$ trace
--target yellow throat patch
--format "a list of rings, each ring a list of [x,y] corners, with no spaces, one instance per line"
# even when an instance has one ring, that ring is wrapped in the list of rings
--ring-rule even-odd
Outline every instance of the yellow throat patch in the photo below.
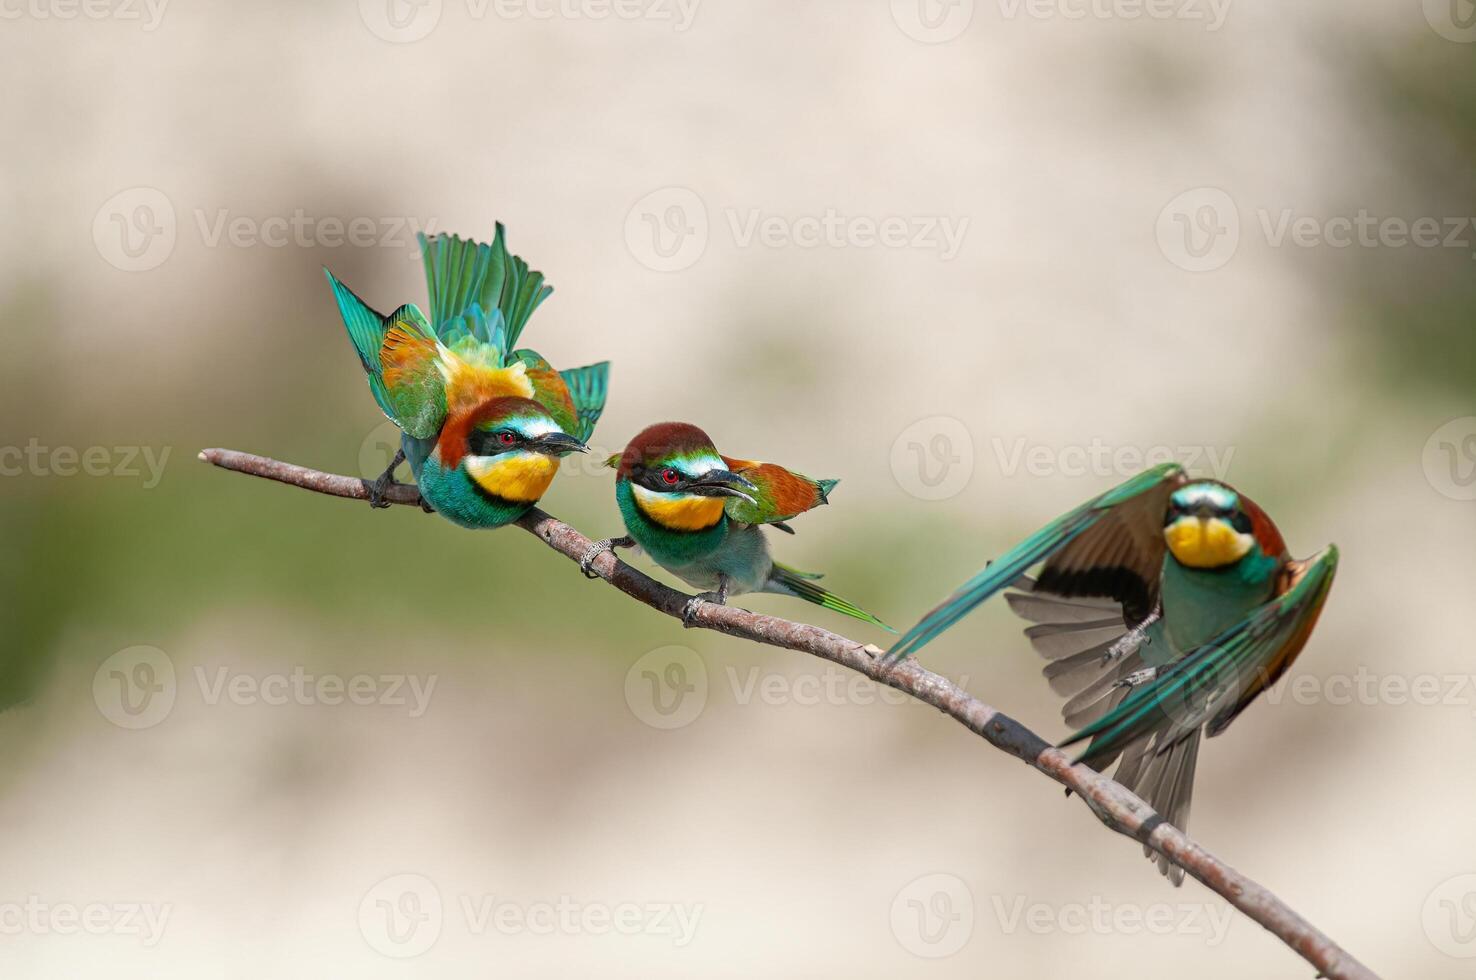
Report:
[[[1217,518],[1203,519],[1192,516],[1183,516],[1164,529],[1166,544],[1176,560],[1187,567],[1203,569],[1217,568],[1234,563],[1244,556],[1255,543],[1252,534],[1238,532],[1225,521]]]
[[[485,491],[507,500],[519,503],[535,502],[541,498],[551,483],[559,467],[558,459],[540,453],[526,452],[515,452],[493,457],[467,457],[465,465],[473,480]]]
[[[668,494],[655,492],[632,483],[631,488],[637,505],[646,515],[659,524],[669,529],[683,531],[695,531],[709,528],[721,521],[724,511],[723,498],[683,494]]]

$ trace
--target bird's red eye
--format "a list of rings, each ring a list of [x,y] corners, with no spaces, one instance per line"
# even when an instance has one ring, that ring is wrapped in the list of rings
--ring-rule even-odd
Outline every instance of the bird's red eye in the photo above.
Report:
[[[517,440],[514,434],[508,431],[503,431],[498,434],[498,440],[503,445],[510,446]]]
[[[675,469],[668,468],[663,470],[661,475],[664,482],[668,485],[675,485],[679,480],[679,474]]]

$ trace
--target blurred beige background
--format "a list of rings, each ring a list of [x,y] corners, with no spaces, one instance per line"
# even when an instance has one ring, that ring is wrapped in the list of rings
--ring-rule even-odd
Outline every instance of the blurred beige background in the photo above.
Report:
[[[1329,609],[1291,678],[1202,754],[1192,833],[1388,976],[1469,977],[1476,958],[1476,716],[1469,615],[1476,582],[1476,363],[1471,154],[1476,150],[1476,30],[1464,0],[1397,4],[991,0],[380,0],[286,3],[19,0],[0,5],[5,247],[0,405],[4,780],[0,792],[0,973],[7,977],[1122,976],[1309,976],[1304,963],[1196,883],[1171,890],[1139,854],[1050,784],[938,716],[801,657],[689,631],[591,583],[519,531],[475,534],[401,508],[389,514],[207,469],[194,453],[215,444],[372,476],[388,443],[319,271],[327,264],[380,308],[424,299],[415,229],[490,236],[495,220],[557,290],[531,323],[529,341],[560,367],[613,359],[612,400],[593,442],[611,452],[649,421],[698,421],[724,449],[843,479],[832,507],[804,517],[779,554],[901,627],[1027,531],[1166,453],[1237,483],[1273,514],[1299,556],[1335,540],[1345,557]],[[926,652],[930,664],[1052,739],[1066,734],[1016,620],[988,607]],[[617,529],[609,476],[583,465],[557,481],[545,506],[595,536]],[[864,627],[797,603],[758,597],[750,605],[880,641]]]

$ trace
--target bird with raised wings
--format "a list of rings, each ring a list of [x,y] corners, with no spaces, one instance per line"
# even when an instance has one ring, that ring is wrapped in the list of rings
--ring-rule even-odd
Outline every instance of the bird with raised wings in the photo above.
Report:
[[[374,310],[325,269],[341,315],[379,407],[402,431],[401,447],[386,472],[370,485],[370,506],[381,507],[396,468],[407,458],[424,502],[447,519],[468,528],[496,528],[516,520],[536,504],[553,480],[563,455],[588,451],[585,443],[605,408],[609,362],[556,372],[540,354],[516,346],[528,319],[553,290],[524,260],[508,252],[501,223],[491,244],[484,244],[450,235],[420,236],[430,302],[429,319],[413,304],[406,304],[387,317]]]
[[[1201,737],[1221,734],[1247,706],[1284,674],[1306,644],[1329,592],[1339,560],[1332,545],[1308,560],[1292,560],[1281,534],[1268,515],[1248,497],[1223,482],[1192,479],[1175,463],[1145,472],[1055,520],[993,562],[905,633],[886,655],[891,663],[913,654],[991,596],[1004,590],[1012,610],[1032,624],[1025,634],[1048,663],[1044,672],[1054,693],[1068,698],[1062,715],[1077,732],[1061,744],[1088,743],[1078,760],[1099,771],[1118,761],[1115,780],[1138,794],[1169,822],[1183,830],[1188,819]],[[1184,872],[1159,856],[1159,869],[1179,885]]]

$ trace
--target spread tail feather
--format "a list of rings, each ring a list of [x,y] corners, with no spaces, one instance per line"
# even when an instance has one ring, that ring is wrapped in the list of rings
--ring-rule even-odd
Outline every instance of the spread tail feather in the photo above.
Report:
[[[1181,830],[1185,830],[1190,813],[1201,731],[1197,730],[1166,748],[1159,745],[1157,737],[1150,737],[1126,749],[1114,779],[1144,800],[1166,821]],[[1184,871],[1145,845],[1144,852],[1175,887],[1182,884]]]
[[[763,591],[794,596],[831,610],[836,611],[895,633],[892,628],[871,614],[816,584],[817,575],[800,571],[781,564],[775,563]]]
[[[462,316],[470,313],[472,335],[484,343],[492,343],[499,318],[506,336],[496,345],[506,355],[517,347],[519,335],[531,314],[553,290],[544,284],[543,273],[530,270],[524,260],[507,252],[504,227],[499,222],[492,244],[485,244],[451,235],[420,236],[434,327],[440,336],[466,328]]]

